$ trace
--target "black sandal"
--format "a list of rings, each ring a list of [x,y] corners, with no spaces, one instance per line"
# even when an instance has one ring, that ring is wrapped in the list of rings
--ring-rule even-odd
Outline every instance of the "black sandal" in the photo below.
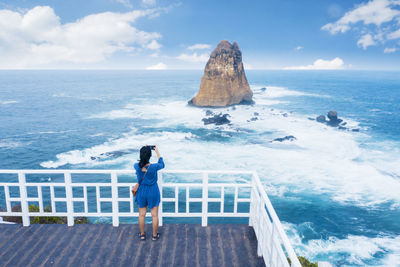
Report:
[[[160,237],[160,233],[158,233],[154,236],[153,234],[152,237],[152,241],[157,241]]]
[[[145,241],[146,239],[146,233],[141,234],[141,232],[140,232],[136,235],[138,235],[138,237],[141,241]]]

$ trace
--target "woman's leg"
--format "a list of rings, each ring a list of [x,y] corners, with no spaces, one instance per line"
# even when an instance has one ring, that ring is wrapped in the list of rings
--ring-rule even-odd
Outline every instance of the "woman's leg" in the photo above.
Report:
[[[143,235],[145,231],[145,219],[147,208],[148,207],[143,207],[145,208],[139,208],[139,225],[142,236]]]
[[[158,206],[156,206],[151,209],[152,220],[153,236],[156,236],[158,232],[158,226],[159,222],[158,217]]]

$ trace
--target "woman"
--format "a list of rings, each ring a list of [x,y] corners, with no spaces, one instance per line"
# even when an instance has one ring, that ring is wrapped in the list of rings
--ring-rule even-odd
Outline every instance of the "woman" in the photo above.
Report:
[[[139,207],[139,221],[140,233],[138,233],[138,237],[142,240],[146,240],[146,235],[144,230],[145,226],[145,218],[148,207],[151,211],[153,232],[151,240],[155,241],[159,239],[160,235],[158,232],[158,209],[160,201],[160,193],[157,182],[157,171],[164,168],[164,164],[163,159],[160,155],[158,148],[155,146],[145,146],[140,149],[140,162],[134,164],[139,185],[135,200]],[[158,158],[158,163],[152,164],[149,162],[152,154],[151,150],[155,150]]]

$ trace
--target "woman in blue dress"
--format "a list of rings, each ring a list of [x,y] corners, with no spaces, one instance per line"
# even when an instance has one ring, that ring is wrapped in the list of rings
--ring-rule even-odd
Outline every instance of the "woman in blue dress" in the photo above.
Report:
[[[160,235],[158,232],[158,226],[159,222],[158,217],[158,209],[160,201],[160,191],[157,182],[157,172],[165,167],[163,159],[160,155],[158,148],[155,146],[145,146],[140,149],[140,161],[134,164],[139,185],[135,200],[139,207],[139,221],[140,233],[138,233],[138,237],[142,240],[146,240],[145,227],[145,218],[148,207],[151,211],[152,219],[152,229],[153,227],[152,240],[154,241],[159,239]],[[151,149],[156,152],[158,159],[158,163],[150,163],[150,159],[152,154]]]

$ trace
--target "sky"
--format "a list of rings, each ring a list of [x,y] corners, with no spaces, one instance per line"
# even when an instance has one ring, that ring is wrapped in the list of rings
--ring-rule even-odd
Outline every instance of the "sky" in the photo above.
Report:
[[[352,0],[250,0],[244,1],[236,0],[86,0],[0,0],[0,69],[146,69],[150,70],[177,69],[203,69],[211,52],[221,40],[236,41],[242,52],[245,69],[267,69],[304,70],[329,69],[352,70],[383,70],[400,71],[400,0],[372,0],[368,1]]]

